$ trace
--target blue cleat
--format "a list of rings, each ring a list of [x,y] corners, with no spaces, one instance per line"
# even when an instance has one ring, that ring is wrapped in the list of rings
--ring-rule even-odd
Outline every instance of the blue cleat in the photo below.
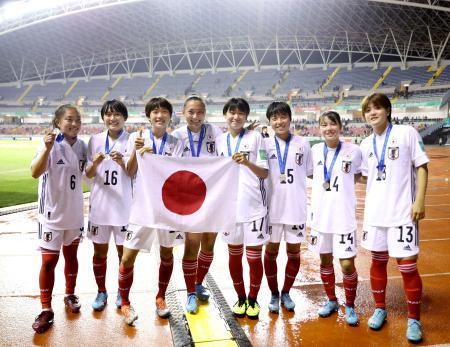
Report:
[[[377,330],[381,329],[387,317],[387,311],[383,309],[379,308],[377,308],[372,316],[368,321],[368,326],[373,330]]]
[[[96,311],[102,311],[105,307],[107,303],[107,300],[108,296],[106,292],[98,292],[95,300],[92,304],[92,308]]]
[[[270,302],[268,306],[270,312],[275,313],[279,313],[280,305],[279,306],[280,298],[280,297],[278,293],[274,294],[275,293],[272,293]]]
[[[197,298],[202,301],[208,301],[210,296],[210,293],[208,289],[206,288],[200,283],[201,284],[196,284],[195,287]]]
[[[188,294],[187,299],[186,307],[186,311],[191,314],[196,314],[198,311],[197,295],[194,293],[190,293],[192,294]]]
[[[283,293],[282,291],[281,296],[281,305],[282,305],[289,311],[294,311],[295,307],[295,304],[288,293]]]
[[[422,341],[422,330],[420,321],[419,321],[415,319],[408,318],[408,325],[407,329],[406,336],[409,342],[414,343],[418,343]]]
[[[355,326],[358,325],[359,320],[355,310],[354,307],[346,306],[345,307],[345,317],[347,324],[351,326]]]
[[[337,301],[334,301],[328,300],[324,305],[318,312],[318,315],[323,318],[330,316],[332,313],[338,311],[339,307]]]
[[[120,309],[122,305],[122,300],[120,294],[120,292],[117,292],[117,296],[116,299],[115,304],[118,309]]]

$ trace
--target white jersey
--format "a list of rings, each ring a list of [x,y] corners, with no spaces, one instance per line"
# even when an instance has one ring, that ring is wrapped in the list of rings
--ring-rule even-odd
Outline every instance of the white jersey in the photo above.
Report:
[[[208,123],[203,124],[204,128],[204,137],[201,146],[200,152],[200,156],[216,156],[216,143],[215,141],[218,136],[222,134],[222,131],[218,127]],[[184,143],[183,156],[186,157],[191,157],[192,155],[191,145],[189,140],[188,129],[186,125],[173,131],[173,132],[170,134],[179,139]],[[194,151],[197,156],[197,152],[200,134],[200,132],[197,133],[191,132],[194,146]]]
[[[75,143],[71,146],[65,139],[60,142],[55,141],[49,156],[45,172],[39,177],[38,200],[38,221],[46,228],[54,230],[61,230],[80,229],[84,226],[83,203],[82,178],[87,159],[87,148],[85,143],[81,139],[77,139]],[[32,166],[43,151],[45,151],[45,144],[42,142],[32,163]]]
[[[166,142],[164,146],[162,155],[165,156],[181,157],[183,153],[183,142],[177,138],[169,134],[167,134]],[[151,182],[147,182],[145,177],[142,177],[138,166],[133,189],[135,195],[143,191],[140,187],[145,184],[151,184]],[[138,132],[135,132],[130,135],[127,145],[126,158],[126,162],[134,149],[135,141],[138,135]],[[144,142],[144,146],[152,148],[153,143],[150,136],[150,129],[147,129],[143,134]],[[129,224],[137,224],[133,217],[133,210],[141,207],[135,204],[136,200],[134,198],[131,207]],[[154,137],[157,154],[161,148],[162,142],[162,138],[158,138]],[[153,154],[145,153],[144,155],[155,155]],[[137,152],[136,155],[140,155]]]
[[[385,159],[385,171],[380,178],[378,177],[377,160],[373,147],[373,134],[362,141],[361,148],[363,158],[361,167],[363,176],[367,176],[367,182],[364,221],[364,225],[370,226],[391,227],[404,225],[412,221],[411,214],[411,209],[415,196],[415,183],[416,168],[430,162],[425,152],[421,137],[413,127],[406,125],[393,125],[386,148]],[[377,152],[380,158],[387,130],[380,136],[376,135]]]
[[[296,135],[292,135],[289,146],[284,176],[281,177],[279,158],[275,142],[275,138],[265,138],[264,141],[267,152],[269,167],[269,181],[270,185],[269,206],[269,224],[275,224],[298,225],[304,224],[307,219],[306,208],[307,204],[306,185],[306,177],[312,175],[313,170],[311,153],[311,149],[308,141],[304,138]],[[281,159],[282,161],[286,145],[286,142],[277,137],[280,149]]]
[[[267,215],[267,190],[265,184],[265,180],[256,176],[248,167],[240,164],[239,185],[237,207],[237,222],[241,223],[254,221],[262,218]],[[263,138],[260,133],[246,130],[241,140],[238,152],[244,153],[249,161],[264,169],[268,169],[267,153],[264,145]],[[229,131],[216,138],[217,152],[220,156],[230,157],[228,152],[227,139]],[[234,152],[239,136],[234,137],[230,136],[231,153]]]
[[[113,160],[105,158],[96,169],[96,176],[92,179],[90,199],[90,206],[89,221],[93,224],[97,225],[118,226],[128,225],[129,213],[132,197],[132,190],[131,179],[123,168]],[[105,147],[107,131],[91,136],[88,146],[88,165],[91,165],[95,154],[100,152],[105,154]],[[126,150],[129,135],[125,130],[117,140],[113,143],[109,140],[109,145],[110,151],[116,151],[124,154]]]
[[[361,151],[358,146],[350,143],[342,142],[341,149],[337,157],[331,173],[330,186],[326,191],[323,185],[325,181],[324,172],[324,149],[325,143],[318,143],[312,147],[312,152],[314,169],[313,178],[311,208],[312,206],[311,223],[311,228],[316,231],[323,233],[345,234],[353,232],[357,229],[356,218],[356,204],[355,183],[354,176],[361,172]],[[336,149],[329,148],[327,153],[326,164],[327,170],[329,171]]]

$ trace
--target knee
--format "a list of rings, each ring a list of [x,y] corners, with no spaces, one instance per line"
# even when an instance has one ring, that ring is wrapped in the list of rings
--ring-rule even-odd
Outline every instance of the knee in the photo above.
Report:
[[[344,259],[340,261],[341,265],[342,272],[345,274],[350,274],[354,272],[355,270],[353,259]]]
[[[130,254],[124,253],[123,254],[121,260],[121,265],[126,268],[132,267],[134,265],[135,257],[131,256]]]
[[[162,247],[161,245],[160,250],[160,258],[166,260],[171,260],[173,257],[173,248]]]

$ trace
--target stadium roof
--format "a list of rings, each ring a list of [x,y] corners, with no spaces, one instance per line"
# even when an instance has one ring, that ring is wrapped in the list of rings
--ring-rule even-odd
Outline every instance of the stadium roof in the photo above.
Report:
[[[321,64],[325,66],[336,63],[354,64],[363,63],[379,64],[386,61],[399,63],[405,66],[412,61],[425,61],[435,66],[450,58],[450,0],[203,0],[97,0],[75,1],[71,0],[45,1],[28,0],[9,3],[0,8],[0,83],[75,77],[89,77],[97,75],[130,74],[144,72],[150,73],[226,69],[277,67],[297,65],[303,67],[309,64]],[[42,4],[54,4],[47,8]]]

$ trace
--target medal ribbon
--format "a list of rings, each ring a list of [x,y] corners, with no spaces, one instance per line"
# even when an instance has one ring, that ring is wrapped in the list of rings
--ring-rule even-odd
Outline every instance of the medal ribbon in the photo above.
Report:
[[[199,139],[197,147],[197,153],[195,153],[193,137],[191,130],[190,130],[188,126],[187,129],[192,157],[199,157],[200,155],[202,144],[203,140],[205,136],[205,127],[206,126],[202,125],[199,137]]]
[[[245,133],[245,129],[242,129],[239,135],[235,148],[234,152],[231,151],[231,142],[230,137],[231,137],[230,133],[228,133],[227,140],[228,156],[231,157],[234,153],[238,152],[241,141]]]
[[[284,150],[283,157],[281,156],[281,152],[279,143],[276,136],[275,137],[275,142],[279,167],[281,175],[284,175],[285,173],[286,166],[289,147],[290,142],[291,138],[291,134],[289,132],[289,135],[286,141],[285,149]]]
[[[385,167],[384,162],[385,158],[385,154],[389,137],[390,133],[392,129],[392,123],[389,123],[389,125],[386,132],[386,136],[385,137],[381,155],[381,158],[379,158],[377,150],[376,141],[376,135],[374,132],[373,137],[373,145],[374,153],[376,157],[378,163],[377,168],[379,172],[383,171],[384,167]]]
[[[167,132],[165,132],[162,138],[161,146],[160,147],[158,151],[157,150],[154,136],[150,128],[149,130],[150,137],[152,141],[152,143],[153,153],[155,154],[162,155],[163,153],[163,152],[167,138]]]
[[[124,132],[124,128],[123,130],[122,128],[118,135],[118,137],[110,149],[109,144],[109,131],[107,131],[107,134],[105,144],[105,154],[109,154],[113,149],[115,145],[123,133]]]
[[[328,172],[326,165],[326,161],[328,150],[326,143],[324,143],[324,147],[323,151],[324,157],[324,166],[323,164],[324,172],[324,178],[326,182],[330,182],[331,181],[332,171],[339,153],[341,149],[342,144],[340,141],[339,143],[333,157],[332,161]]]

